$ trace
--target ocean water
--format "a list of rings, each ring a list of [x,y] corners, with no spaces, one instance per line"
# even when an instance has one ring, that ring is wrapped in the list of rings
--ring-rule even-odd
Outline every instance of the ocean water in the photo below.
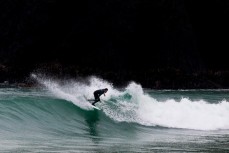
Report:
[[[210,152],[214,153],[219,152],[229,152],[229,90],[153,90],[143,89],[140,84],[131,82],[125,87],[120,89],[113,87],[112,83],[98,78],[92,77],[86,81],[66,80],[57,80],[46,77],[40,77],[33,75],[34,79],[39,82],[41,86],[30,88],[0,88],[0,152],[15,152],[19,153],[34,152],[57,152],[61,153],[90,152],[161,152]],[[97,89],[107,87],[109,90],[105,96],[101,96],[101,102],[96,104],[101,110],[95,110],[91,107],[90,103],[85,100],[84,96],[90,99],[93,98],[93,91]]]

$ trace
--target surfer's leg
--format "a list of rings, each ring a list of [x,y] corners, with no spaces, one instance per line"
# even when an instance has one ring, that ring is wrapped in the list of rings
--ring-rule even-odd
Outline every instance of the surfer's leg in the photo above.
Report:
[[[91,104],[95,106],[95,102],[96,103],[101,100],[98,98],[96,99],[95,100],[95,101]]]
[[[98,101],[95,101],[91,104],[95,106],[95,103]]]
[[[100,101],[99,95],[95,93],[94,94],[95,101],[91,104],[94,105],[96,104],[94,103],[98,103],[96,102]]]

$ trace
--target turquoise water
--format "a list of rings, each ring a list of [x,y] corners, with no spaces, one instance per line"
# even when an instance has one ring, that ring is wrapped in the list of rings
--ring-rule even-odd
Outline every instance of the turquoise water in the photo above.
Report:
[[[142,89],[141,85],[132,82],[127,87],[120,89],[112,87],[112,83],[96,78],[91,78],[84,83],[71,80],[57,80],[34,77],[42,86],[31,88],[0,88],[0,152],[96,152],[215,152],[229,152],[229,90],[150,90]],[[110,90],[105,96],[101,96],[102,102],[96,105],[103,110],[94,110],[84,97],[93,98],[93,90],[106,87]]]

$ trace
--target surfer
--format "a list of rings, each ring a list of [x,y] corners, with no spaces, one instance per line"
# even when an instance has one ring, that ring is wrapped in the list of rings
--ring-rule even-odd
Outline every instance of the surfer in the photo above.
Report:
[[[99,100],[100,102],[100,97],[103,93],[105,97],[105,93],[109,90],[106,88],[105,89],[101,89],[94,91],[93,95],[94,94],[95,101],[94,99],[94,102],[91,104],[95,106],[95,102],[96,104]]]

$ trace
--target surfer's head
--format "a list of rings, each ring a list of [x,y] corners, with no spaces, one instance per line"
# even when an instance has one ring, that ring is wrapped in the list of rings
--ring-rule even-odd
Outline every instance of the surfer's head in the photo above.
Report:
[[[107,92],[108,90],[108,88],[105,88],[104,91]]]

